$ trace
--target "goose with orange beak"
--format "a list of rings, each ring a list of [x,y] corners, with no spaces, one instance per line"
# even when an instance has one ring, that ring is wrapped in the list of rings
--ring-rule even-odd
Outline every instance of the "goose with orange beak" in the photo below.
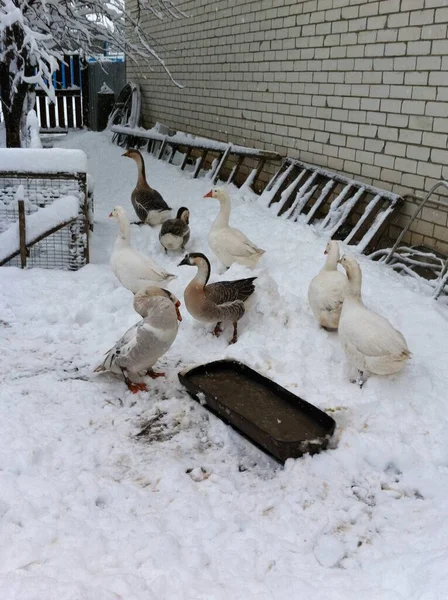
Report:
[[[172,293],[167,290],[154,286],[141,290],[135,294],[133,303],[134,309],[143,318],[126,332],[114,346],[106,354],[104,361],[96,368],[94,372],[111,372],[122,375],[129,390],[133,393],[147,390],[146,384],[142,382],[136,383],[130,379],[130,375],[148,375],[152,378],[164,376],[163,372],[155,372],[152,368],[159,358],[167,352],[175,340],[178,330],[178,322],[182,320],[179,308],[181,303]]]
[[[229,226],[229,220],[231,209],[231,202],[227,191],[221,188],[214,188],[204,195],[204,198],[213,198],[219,201],[220,205],[220,210],[210,230],[208,238],[209,245],[211,249],[224,266],[228,268],[235,262],[253,269],[265,252],[252,242],[238,229]]]

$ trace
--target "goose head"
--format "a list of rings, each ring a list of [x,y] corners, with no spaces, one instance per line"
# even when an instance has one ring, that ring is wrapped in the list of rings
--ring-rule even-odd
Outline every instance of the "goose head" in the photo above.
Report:
[[[220,201],[221,202],[229,202],[230,198],[228,192],[223,188],[219,188],[213,187],[208,193],[203,196],[205,198],[214,198]]]
[[[196,266],[198,269],[198,273],[201,275],[205,282],[204,285],[206,284],[210,276],[211,268],[210,263],[208,259],[204,254],[200,253],[190,253],[185,255],[185,256],[182,260],[178,265],[179,266],[185,265],[190,266]]]
[[[151,308],[155,309],[157,307],[159,298],[169,299],[173,304],[175,308],[178,321],[182,321],[182,317],[179,309],[181,303],[176,296],[166,289],[155,286],[150,286],[138,291],[135,295],[133,305],[135,311],[143,317],[146,317]]]
[[[357,261],[354,256],[350,255],[344,254],[338,262],[342,265],[346,273],[349,283],[349,291],[352,295],[360,297],[361,293],[362,274],[361,269]]]
[[[176,218],[179,219],[183,220],[186,224],[190,224],[189,223],[190,212],[189,209],[185,207],[182,207],[178,209],[177,213]]]
[[[125,209],[121,206],[116,206],[111,212],[109,215],[109,218],[114,218],[118,221],[122,220],[126,217],[126,213]]]
[[[340,257],[339,244],[336,240],[329,240],[326,246],[324,253],[327,257],[325,266],[327,270],[336,270],[338,262]]]
[[[142,156],[140,152],[137,150],[130,148],[131,149],[127,149],[122,155],[123,157],[127,157],[137,161],[142,160]]]

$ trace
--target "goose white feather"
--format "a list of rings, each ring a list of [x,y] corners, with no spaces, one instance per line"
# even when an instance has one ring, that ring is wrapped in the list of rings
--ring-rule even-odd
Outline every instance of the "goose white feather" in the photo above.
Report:
[[[152,367],[162,355],[164,355],[174,342],[178,331],[178,322],[181,318],[178,308],[181,304],[176,297],[168,291],[157,287],[151,286],[138,292],[134,298],[134,308],[143,318],[126,332],[107,353],[102,363],[94,371],[101,372],[108,371],[123,375],[130,390],[134,392],[145,389],[145,384],[135,384],[129,379],[128,374],[147,374],[157,375],[152,372]]]
[[[330,240],[326,247],[325,254],[327,254],[326,262],[320,272],[311,280],[308,291],[308,298],[310,306],[316,319],[323,328],[330,329],[337,329],[338,327],[343,304],[346,294],[348,282],[347,278],[345,274],[337,270],[339,258],[339,246],[337,241]]]
[[[362,273],[355,257],[344,255],[340,261],[346,271],[348,280],[347,294],[343,304],[339,325],[339,334],[344,351],[350,363],[363,374],[364,380],[371,373],[379,375],[387,375],[399,372],[411,356],[404,336],[390,324],[388,320],[367,308],[363,303],[361,296]]]
[[[130,237],[130,225],[125,210],[118,205],[109,216],[117,218],[119,226],[119,231],[110,260],[110,264],[113,272],[122,285],[134,293],[142,289],[155,284],[166,284],[176,277],[158,266],[157,263],[147,256],[132,247]]]
[[[229,226],[229,220],[231,208],[231,202],[228,194],[224,189],[214,188],[203,197],[211,197],[220,201],[220,210],[215,220],[212,225],[208,238],[209,245],[211,249],[224,266],[229,267],[235,262],[253,268],[255,266],[265,251],[259,248],[252,242],[239,230]]]

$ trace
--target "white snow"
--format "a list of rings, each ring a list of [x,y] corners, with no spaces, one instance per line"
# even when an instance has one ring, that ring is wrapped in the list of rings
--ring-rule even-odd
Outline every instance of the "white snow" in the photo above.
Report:
[[[233,204],[231,221],[267,250],[256,273],[235,265],[224,274],[207,246],[207,232],[218,211],[218,202],[203,198],[211,183],[203,177],[197,179],[145,154],[149,182],[175,207],[186,204],[191,210],[189,251],[205,251],[212,263],[212,280],[258,275],[256,294],[240,325],[240,340],[228,347],[229,330],[216,340],[207,328],[192,319],[181,304],[183,318],[175,344],[155,368],[167,372],[167,378],[147,381],[150,392],[131,396],[120,379],[91,373],[106,350],[139,318],[132,310],[132,294],[119,286],[107,264],[118,226],[107,216],[115,205],[122,204],[133,218],[130,196],[136,177],[135,168],[105,134],[76,133],[61,143],[87,151],[95,182],[95,229],[91,239],[93,263],[76,272],[0,268],[0,325],[2,368],[0,375],[0,598],[7,600],[284,600],[307,598],[323,600],[443,600],[448,597],[448,514],[447,373],[448,307],[414,291],[409,280],[361,256],[365,302],[404,333],[414,357],[402,373],[388,378],[371,377],[362,390],[348,382],[344,357],[337,335],[318,329],[306,300],[309,281],[323,265],[326,240],[311,227],[275,217],[247,188],[243,194],[230,185]],[[190,365],[233,356],[331,414],[338,424],[328,451],[279,465],[189,398],[178,382],[177,373]],[[176,267],[183,254],[165,256],[154,229],[133,226],[133,243],[180,277],[169,285],[182,302],[184,287],[195,272],[191,267]],[[134,437],[146,426],[146,435]]]
[[[31,148],[21,149],[10,149],[0,148],[0,172],[8,171],[21,172],[46,173],[55,173],[62,172],[74,174],[87,172],[87,157],[85,152],[75,149],[62,149],[58,148],[44,149]]]
[[[35,212],[25,217],[26,242],[28,244],[33,242],[40,236],[46,232],[63,223],[70,221],[78,216],[79,208],[79,199],[73,196],[65,196],[56,200],[50,205],[44,208],[40,208]],[[0,261],[20,250],[18,221],[8,227],[5,231],[0,234]],[[16,200],[24,199],[23,196],[24,190],[21,184],[16,191]]]

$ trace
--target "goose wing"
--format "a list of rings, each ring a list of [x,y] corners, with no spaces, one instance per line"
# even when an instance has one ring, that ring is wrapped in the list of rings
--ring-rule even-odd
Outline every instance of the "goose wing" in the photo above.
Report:
[[[252,242],[238,229],[228,227],[218,233],[220,243],[222,241],[232,255],[244,258],[252,257],[255,254],[261,254],[265,251],[258,247]]]
[[[253,283],[256,277],[238,280],[213,283],[206,286],[204,290],[207,299],[218,305],[222,305],[237,300],[244,302],[254,291],[255,287]]]
[[[237,322],[244,315],[245,311],[245,307],[243,302],[239,300],[235,300],[237,301],[223,303],[216,307],[216,311],[217,321],[226,321]]]
[[[132,192],[131,200],[138,217],[142,220],[145,221],[149,211],[160,211],[171,210],[159,192],[151,188],[147,189],[136,189]]]
[[[159,266],[154,260],[135,249],[128,249],[127,251],[122,253],[120,257],[120,268],[130,275],[137,280],[141,280],[143,284],[146,280],[154,281],[163,281],[176,278],[176,275],[171,274]]]
[[[121,364],[127,360],[131,352],[136,346],[138,343],[139,334],[141,337],[141,327],[143,323],[143,319],[127,330],[124,335],[120,338],[112,348],[106,352],[106,356],[102,364],[95,368],[95,372],[108,371],[112,369],[115,365],[125,367],[127,365]]]
[[[343,323],[342,333],[343,337],[349,339],[359,352],[366,356],[373,357],[377,357],[391,354],[396,355],[408,352],[407,344],[403,335],[397,330],[383,317],[365,308],[363,308],[345,316]]]

